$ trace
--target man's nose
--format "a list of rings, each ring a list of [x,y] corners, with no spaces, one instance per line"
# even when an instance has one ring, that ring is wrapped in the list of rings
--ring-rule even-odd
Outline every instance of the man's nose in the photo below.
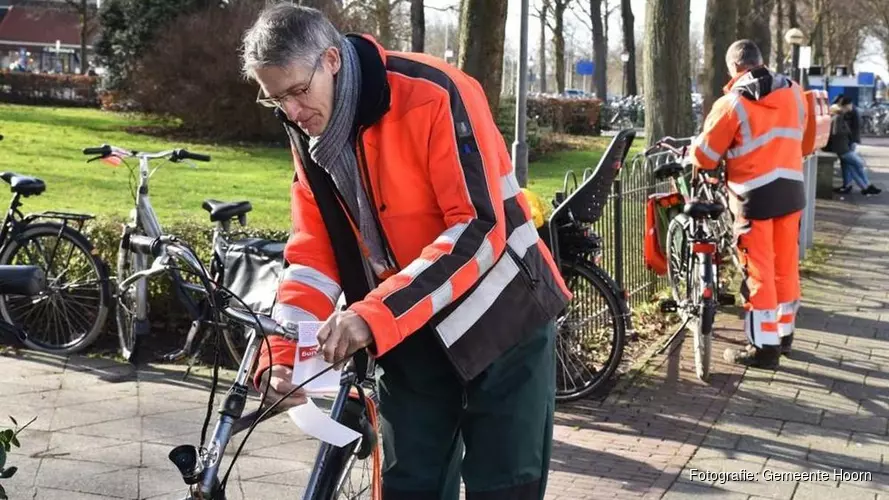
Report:
[[[304,109],[297,101],[296,99],[285,99],[281,104],[283,109],[289,120],[296,123],[300,121],[302,112]]]

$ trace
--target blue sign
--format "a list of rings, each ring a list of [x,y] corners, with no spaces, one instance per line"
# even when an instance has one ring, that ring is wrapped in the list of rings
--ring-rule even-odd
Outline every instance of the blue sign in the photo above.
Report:
[[[595,64],[592,60],[581,60],[576,63],[576,73],[580,75],[594,75]]]
[[[858,74],[858,84],[862,86],[871,86],[875,84],[875,74],[871,72],[863,72]]]

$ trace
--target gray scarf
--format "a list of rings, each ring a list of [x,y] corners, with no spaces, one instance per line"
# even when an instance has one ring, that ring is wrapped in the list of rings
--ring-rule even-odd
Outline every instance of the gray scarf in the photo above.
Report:
[[[350,212],[359,222],[359,230],[370,255],[370,263],[372,268],[378,275],[388,267],[387,260],[373,214],[374,207],[370,204],[362,184],[355,152],[355,118],[361,87],[361,73],[356,48],[343,36],[341,43],[341,67],[336,77],[333,113],[326,128],[320,137],[312,137],[309,141],[309,154],[313,160],[330,174],[337,188],[343,196]]]

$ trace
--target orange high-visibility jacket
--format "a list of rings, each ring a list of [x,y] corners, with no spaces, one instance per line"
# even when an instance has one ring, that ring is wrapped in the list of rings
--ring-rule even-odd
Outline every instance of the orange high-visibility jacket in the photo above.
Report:
[[[721,159],[725,158],[728,189],[741,205],[742,215],[748,219],[767,219],[791,213],[805,207],[805,198],[802,165],[802,142],[807,120],[807,111],[801,87],[783,75],[773,73],[766,68],[759,67],[737,76],[725,88],[725,95],[716,101],[705,122],[702,133],[695,139],[692,150],[692,161],[698,168],[714,169]]]
[[[432,327],[461,378],[473,378],[536,326],[557,316],[571,296],[536,228],[528,203],[517,182],[506,145],[492,117],[485,93],[477,81],[440,59],[428,55],[386,51],[369,36],[347,36],[358,52],[362,74],[362,89],[356,119],[358,130],[356,150],[362,182],[369,195],[392,268],[368,294],[348,305],[370,325],[374,339],[373,354],[383,356],[411,334],[424,327]],[[350,240],[354,256],[366,255],[354,219],[331,228],[332,212],[342,209],[342,194],[336,192],[340,206],[318,208],[328,175],[308,156],[307,137],[295,126],[284,118],[292,146],[297,178],[292,185],[293,234],[285,247],[285,258],[290,264],[280,285],[274,315],[278,321],[325,320],[332,312],[341,291],[349,298],[349,280],[368,280],[360,264],[341,269],[361,258],[338,261],[331,241],[335,231],[339,241]],[[282,338],[271,338],[271,364],[293,365],[294,343]],[[258,357],[257,378],[270,363],[265,350]]]

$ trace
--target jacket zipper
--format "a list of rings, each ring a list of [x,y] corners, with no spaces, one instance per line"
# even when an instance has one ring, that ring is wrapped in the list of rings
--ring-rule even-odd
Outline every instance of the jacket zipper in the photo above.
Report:
[[[513,259],[519,266],[524,274],[528,277],[532,289],[536,288],[539,282],[539,279],[533,276],[529,267],[522,258],[520,258],[507,244],[506,250]]]
[[[360,127],[358,133],[357,142],[359,147],[360,155],[359,165],[362,170],[362,180],[365,185],[365,190],[369,198],[370,204],[374,209],[372,213],[374,221],[381,239],[391,267],[400,270],[394,258],[394,253],[391,248],[380,221],[376,212],[377,208],[376,202],[373,191],[373,187],[369,179],[369,172],[363,140],[363,135],[365,131],[365,127]],[[381,211],[385,211],[385,205],[378,208]]]

